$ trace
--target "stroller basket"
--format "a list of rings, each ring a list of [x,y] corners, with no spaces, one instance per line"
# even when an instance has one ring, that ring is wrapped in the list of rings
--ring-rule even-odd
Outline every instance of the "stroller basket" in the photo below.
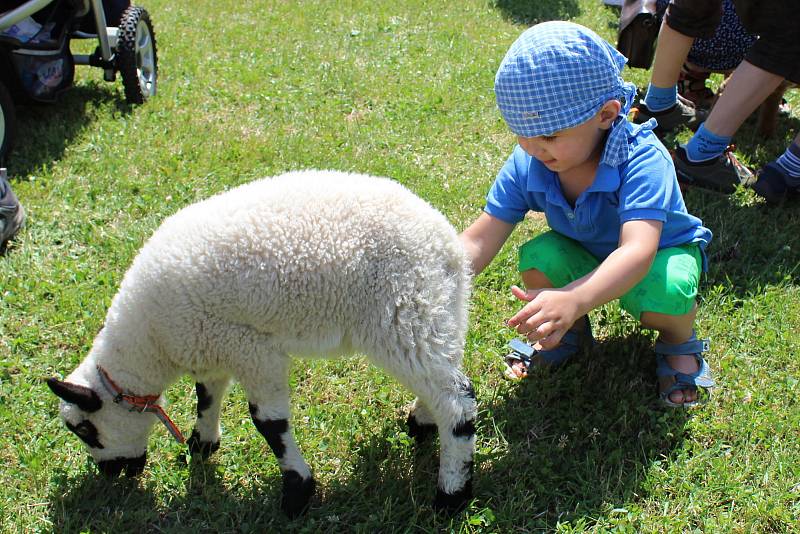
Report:
[[[11,57],[22,87],[26,94],[31,98],[38,101],[49,102],[55,101],[60,93],[71,86],[74,78],[74,64],[72,56],[67,48],[67,43],[64,39],[61,50],[41,50],[19,49],[13,51]]]

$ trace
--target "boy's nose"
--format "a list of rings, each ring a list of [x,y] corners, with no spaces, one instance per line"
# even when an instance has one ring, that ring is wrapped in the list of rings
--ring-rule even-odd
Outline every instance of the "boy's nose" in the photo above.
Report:
[[[541,160],[545,152],[537,142],[532,138],[524,138],[520,137],[518,141],[520,145],[526,153],[535,158]]]

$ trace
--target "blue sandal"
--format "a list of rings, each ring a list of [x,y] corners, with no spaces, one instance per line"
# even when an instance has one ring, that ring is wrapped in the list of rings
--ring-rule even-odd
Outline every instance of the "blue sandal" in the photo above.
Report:
[[[593,344],[594,340],[592,334],[590,321],[586,317],[584,329],[580,331],[570,330],[562,337],[559,345],[552,350],[538,350],[529,344],[518,339],[512,339],[508,345],[512,351],[504,357],[505,365],[504,376],[510,380],[516,381],[524,378],[515,374],[513,368],[515,363],[522,362],[528,370],[535,364],[550,367],[557,367],[563,364],[580,351],[583,346]],[[538,362],[534,362],[534,358],[538,358]]]
[[[711,376],[710,367],[701,355],[710,349],[710,343],[708,339],[699,340],[693,331],[689,340],[680,344],[666,344],[657,340],[655,348],[657,368],[656,373],[658,377],[673,377],[675,381],[672,385],[659,393],[660,399],[666,406],[687,408],[698,405],[700,401],[677,403],[671,401],[669,397],[671,393],[683,389],[696,390],[701,387],[710,398],[710,389],[714,387],[715,383]],[[690,374],[681,373],[670,366],[666,360],[667,355],[693,355],[698,363],[699,370]]]

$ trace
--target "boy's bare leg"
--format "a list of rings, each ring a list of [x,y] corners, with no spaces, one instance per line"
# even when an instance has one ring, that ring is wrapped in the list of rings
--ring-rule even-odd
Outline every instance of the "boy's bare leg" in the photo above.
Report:
[[[669,315],[653,312],[642,312],[640,319],[642,325],[647,328],[657,330],[660,334],[660,340],[668,344],[679,344],[688,341],[692,335],[697,309],[695,305],[689,313],[682,315]],[[670,366],[677,371],[689,374],[698,371],[699,367],[694,355],[666,355],[665,359]],[[693,402],[697,399],[697,391],[693,389],[685,389],[672,392],[668,397],[672,402],[678,404]],[[662,391],[673,384],[671,377],[659,377],[659,387]]]

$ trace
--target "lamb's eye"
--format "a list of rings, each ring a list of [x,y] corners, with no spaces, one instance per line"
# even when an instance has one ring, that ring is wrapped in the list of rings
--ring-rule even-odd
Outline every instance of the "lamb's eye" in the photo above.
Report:
[[[103,445],[99,442],[97,429],[89,420],[84,420],[76,425],[66,422],[66,426],[90,447],[103,449]]]

